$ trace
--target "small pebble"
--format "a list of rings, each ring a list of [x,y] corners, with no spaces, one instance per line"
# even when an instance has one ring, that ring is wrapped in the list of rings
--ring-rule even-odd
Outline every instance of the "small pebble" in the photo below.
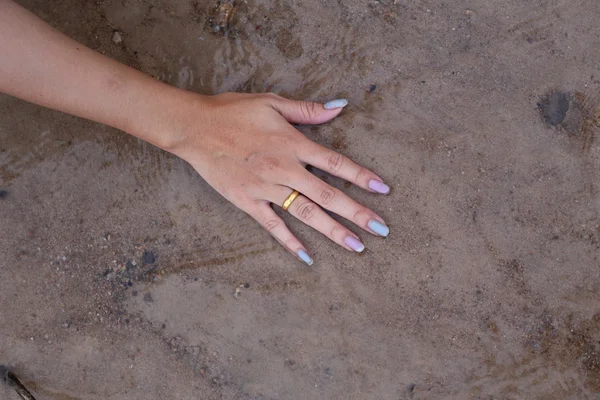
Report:
[[[114,31],[112,38],[113,42],[116,44],[118,44],[122,42],[123,41],[122,36],[122,34],[118,31]]]
[[[373,84],[369,86],[368,92],[371,93],[375,91],[377,87],[375,84]]]
[[[243,287],[244,285],[244,288],[249,288],[250,286],[250,284],[248,283],[244,283]]]
[[[0,190],[0,199],[3,199],[7,197],[9,193],[8,191],[4,190]]]
[[[151,251],[144,251],[142,258],[143,264],[147,265],[150,264],[154,264],[156,260],[156,258],[155,254]]]

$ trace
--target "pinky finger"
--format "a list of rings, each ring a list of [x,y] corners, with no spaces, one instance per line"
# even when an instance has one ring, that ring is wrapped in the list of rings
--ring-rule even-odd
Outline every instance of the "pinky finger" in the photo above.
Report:
[[[293,235],[284,222],[273,210],[267,201],[258,204],[249,214],[251,216],[264,228],[284,247],[309,266],[313,264],[313,260],[309,255],[302,243]]]

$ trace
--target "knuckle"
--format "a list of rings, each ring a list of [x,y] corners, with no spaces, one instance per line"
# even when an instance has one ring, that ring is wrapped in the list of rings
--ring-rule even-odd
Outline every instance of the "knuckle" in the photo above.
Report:
[[[356,182],[360,182],[363,180],[368,178],[370,174],[368,170],[366,168],[360,167],[359,166],[359,170],[356,176],[355,180]]]
[[[296,243],[296,240],[292,237],[293,238],[289,238],[283,241],[282,244],[285,248],[290,249],[290,250],[294,248]]]
[[[247,199],[247,194],[245,188],[242,186],[238,187],[236,187],[228,189],[223,193],[227,199],[242,202]]]
[[[322,204],[327,205],[331,204],[333,202],[336,195],[334,191],[330,188],[326,188],[321,191],[320,196],[320,200]]]
[[[363,215],[368,215],[369,213],[369,212],[366,208],[362,207],[359,207],[355,212],[353,216],[352,221],[357,222],[359,222],[362,218]]]
[[[299,205],[297,211],[298,216],[303,220],[307,221],[309,220],[316,214],[317,210],[317,206],[313,203],[309,201],[305,201],[305,202]]]
[[[262,94],[263,97],[269,100],[271,100],[276,101],[281,99],[282,98],[278,95],[274,93],[270,92]]]
[[[275,157],[267,156],[263,156],[265,157],[262,157],[261,161],[265,168],[269,170],[276,170],[280,169],[281,165],[281,164],[280,160]]]
[[[276,219],[270,219],[263,223],[263,227],[269,232],[271,233],[273,230],[281,224],[281,221]]]
[[[277,110],[277,106],[280,104],[283,99],[283,98],[274,93],[265,93],[260,95],[259,99],[260,97],[264,103],[265,104],[270,107]]]
[[[332,227],[330,232],[329,234],[329,238],[333,240],[335,240],[335,238],[344,236],[343,234],[345,231],[345,229],[341,228],[342,227],[335,225],[337,226]]]
[[[316,107],[316,103],[305,101],[301,101],[300,104],[300,109],[302,114],[304,118],[309,119],[315,115],[316,115],[317,111]]]
[[[280,151],[294,145],[297,139],[293,134],[290,134],[290,131],[286,131],[276,135],[271,135],[268,140],[268,144],[273,148],[271,149]],[[291,131],[293,132],[293,128]]]
[[[341,168],[343,163],[343,156],[340,154],[334,152],[330,152],[326,157],[327,164],[330,170],[334,172],[338,172]]]

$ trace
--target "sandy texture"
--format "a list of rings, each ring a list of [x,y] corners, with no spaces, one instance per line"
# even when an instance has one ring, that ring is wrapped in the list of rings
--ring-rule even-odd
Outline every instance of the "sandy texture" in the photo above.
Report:
[[[213,0],[100,0],[20,1],[51,24],[91,47],[174,85],[207,94],[228,91],[272,91],[298,99],[349,98],[350,104],[340,117],[325,126],[300,128],[308,137],[342,152],[382,175],[394,188],[390,197],[373,196],[330,177],[325,178],[383,216],[393,231],[387,241],[361,234],[369,250],[362,256],[351,255],[288,216],[284,217],[313,253],[316,263],[311,269],[292,258],[249,218],[221,199],[186,163],[106,127],[0,96],[0,306],[0,363],[9,365],[40,399],[545,399],[600,399],[600,142],[600,4],[597,0],[401,1],[238,1],[234,11]],[[0,386],[0,399],[17,399]]]

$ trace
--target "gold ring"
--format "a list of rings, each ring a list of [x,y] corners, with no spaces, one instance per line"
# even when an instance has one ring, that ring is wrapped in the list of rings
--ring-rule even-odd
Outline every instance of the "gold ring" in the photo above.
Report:
[[[288,209],[294,201],[299,195],[300,193],[296,190],[294,190],[285,200],[283,203],[282,208],[285,211],[289,210]]]

